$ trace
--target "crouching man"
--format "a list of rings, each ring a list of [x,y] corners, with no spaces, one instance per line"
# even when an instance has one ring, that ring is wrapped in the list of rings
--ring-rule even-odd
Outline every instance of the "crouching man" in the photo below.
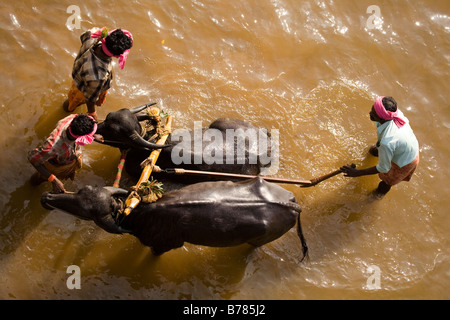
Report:
[[[82,162],[82,153],[81,146],[92,143],[94,139],[94,135],[97,129],[97,123],[92,117],[85,114],[73,114],[59,121],[56,127],[42,145],[28,153],[28,159],[32,165],[36,168],[37,172],[32,176],[30,181],[32,185],[36,186],[46,181],[52,182],[53,192],[57,193],[61,193],[65,192],[64,185],[61,180],[68,179],[73,180],[77,171],[81,168]]]

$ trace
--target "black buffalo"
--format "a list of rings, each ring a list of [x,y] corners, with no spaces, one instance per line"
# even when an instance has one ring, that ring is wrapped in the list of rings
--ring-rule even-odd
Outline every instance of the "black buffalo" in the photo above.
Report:
[[[139,107],[131,109],[122,109],[117,111],[111,112],[106,116],[105,120],[99,123],[98,126],[95,137],[97,142],[103,143],[115,147],[122,149],[129,149],[129,148],[145,150],[152,150],[163,147],[150,142],[143,137],[143,129],[139,121],[149,120],[149,116],[145,114],[140,114],[138,113],[150,105],[143,105]],[[144,137],[148,138],[148,135]]]
[[[121,204],[127,195],[127,191],[119,188],[85,186],[76,193],[66,193],[60,194],[44,193],[41,198],[42,207],[49,209],[59,209],[82,219],[93,220],[98,226],[111,233],[130,233],[138,238],[143,244],[152,248],[153,253],[158,255],[181,246],[186,242],[198,245],[221,247],[234,246],[246,243],[256,246],[261,246],[282,236],[297,223],[297,232],[302,244],[304,258],[307,253],[307,248],[300,224],[300,214],[301,210],[292,193],[275,184],[259,178],[238,182],[226,181],[204,182],[193,184],[178,190],[165,193],[162,198],[153,203],[140,203],[118,226],[114,217],[121,208]]]
[[[173,138],[173,134],[169,136],[162,150],[157,163],[162,169],[177,167],[193,170],[223,172],[256,175],[262,173],[262,169],[270,165],[276,152],[276,147],[266,130],[260,129],[242,120],[221,118],[216,120],[207,128],[202,128],[200,133],[202,140],[198,141],[195,132],[190,131],[186,134],[191,138],[191,142],[186,142],[183,135],[178,135],[177,139]],[[147,107],[147,105],[131,109],[122,109],[108,114],[104,122],[98,125],[97,134],[103,137],[102,143],[123,149],[128,149],[127,159],[125,167],[130,176],[139,177],[142,171],[140,165],[142,161],[148,157],[151,151],[157,147],[153,142],[147,142],[154,133],[153,131],[145,132],[140,122],[151,118],[146,114],[138,113]],[[205,132],[217,134],[212,139],[204,139]],[[212,150],[211,146],[215,143],[216,149]],[[208,162],[207,156],[211,156]]]

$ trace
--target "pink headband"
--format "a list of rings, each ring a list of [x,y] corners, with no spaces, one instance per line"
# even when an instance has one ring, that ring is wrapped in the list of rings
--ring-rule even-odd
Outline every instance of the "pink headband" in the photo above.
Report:
[[[403,114],[398,108],[396,112],[393,112],[386,110],[382,102],[383,97],[385,96],[381,96],[376,99],[376,100],[374,104],[374,108],[376,113],[381,119],[388,120],[393,120],[395,124],[396,124],[398,128],[402,127],[406,122],[407,124],[407,120],[403,115]]]
[[[81,136],[76,135],[72,133],[70,126],[69,124],[68,130],[69,128],[69,132],[75,139],[76,144],[83,146],[89,144],[90,144],[94,141],[94,137],[93,137],[97,129],[97,124],[92,116],[87,116],[90,118],[94,121],[94,127],[92,132],[88,134]]]
[[[127,58],[129,53],[129,49],[125,50],[122,54],[118,55],[118,56],[111,53],[107,48],[105,42],[106,42],[105,37],[102,36],[102,35],[104,28],[103,28],[91,34],[91,38],[100,38],[100,40],[102,44],[102,49],[107,56],[119,58],[119,66],[122,70],[123,69]],[[123,29],[121,29],[124,34],[130,38],[133,43],[133,38],[132,34],[128,31]],[[109,32],[108,31],[108,35],[117,30],[118,29],[115,29]]]

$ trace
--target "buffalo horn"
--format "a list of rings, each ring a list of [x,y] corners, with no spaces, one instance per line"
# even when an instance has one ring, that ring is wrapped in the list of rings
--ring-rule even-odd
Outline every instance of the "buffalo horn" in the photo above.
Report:
[[[128,195],[128,191],[122,188],[111,187],[109,186],[105,186],[104,189],[108,190],[111,194],[111,196],[126,196]]]
[[[152,103],[150,104],[145,104],[138,107],[133,108],[129,109],[133,114],[137,113],[143,110],[148,107],[150,107],[154,105],[156,105],[156,103]]]
[[[95,223],[100,227],[106,231],[110,233],[119,234],[128,233],[132,233],[132,231],[131,230],[127,230],[116,224],[116,223],[114,219],[111,215],[107,215],[102,217],[97,220],[95,220]]]
[[[129,136],[129,137],[136,147],[139,147],[145,149],[150,149],[150,150],[163,148],[170,147],[170,145],[161,145],[153,143],[147,141],[139,135],[137,131],[133,131],[135,132]]]

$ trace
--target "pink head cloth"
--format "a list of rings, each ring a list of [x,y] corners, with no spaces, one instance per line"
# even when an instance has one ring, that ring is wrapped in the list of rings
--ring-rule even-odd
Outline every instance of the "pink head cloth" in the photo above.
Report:
[[[94,122],[94,127],[92,132],[88,134],[81,136],[80,136],[73,134],[70,128],[70,124],[68,128],[69,129],[69,133],[75,138],[75,143],[82,146],[89,144],[91,144],[94,140],[94,135],[97,129],[97,123],[96,123],[94,118],[90,116],[87,117],[91,118]]]
[[[91,34],[91,38],[100,38],[102,43],[102,49],[107,56],[119,58],[119,66],[122,70],[123,69],[127,58],[129,53],[129,49],[125,50],[122,54],[118,55],[115,55],[110,52],[107,48],[105,42],[106,42],[105,38],[102,38],[102,36],[103,28],[102,28]],[[123,29],[121,29],[124,34],[130,38],[133,43],[133,38],[132,34],[128,31]],[[113,31],[108,32],[108,35],[115,31],[118,29],[111,30]]]
[[[398,128],[402,127],[408,120],[398,108],[396,112],[393,112],[386,110],[382,102],[383,97],[385,96],[381,96],[376,99],[376,100],[374,104],[374,108],[376,113],[381,119],[388,120],[393,120],[395,124],[396,124]]]

